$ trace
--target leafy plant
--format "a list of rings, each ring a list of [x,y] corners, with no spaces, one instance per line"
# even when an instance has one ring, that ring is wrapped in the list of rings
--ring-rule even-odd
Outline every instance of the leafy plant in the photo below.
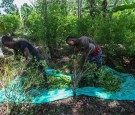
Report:
[[[29,34],[30,32],[31,37],[35,38],[40,40],[40,39],[44,38],[45,34],[44,33],[44,19],[42,15],[37,13],[37,12],[33,10],[26,20],[25,19],[26,25],[26,29],[28,29]]]
[[[49,88],[52,89],[56,89],[65,88],[69,88],[71,85],[71,78],[69,78],[66,76],[57,77],[55,76],[48,76],[48,81],[49,79],[48,83],[49,81]]]
[[[10,34],[8,33],[12,34],[10,33],[17,31],[15,30],[19,29],[20,25],[20,20],[18,16],[14,15],[7,15],[3,16],[0,16],[0,30],[1,30],[0,34]]]
[[[99,76],[97,83],[98,83],[98,87],[104,88],[109,92],[115,92],[120,90],[121,88],[121,84],[123,83],[123,79],[121,78],[119,78],[115,76],[111,73],[109,72],[105,72],[104,75]]]
[[[89,72],[88,70],[85,74],[84,72],[81,82],[79,83],[80,87],[84,87],[96,85],[96,87],[104,88],[107,90],[105,91],[111,92],[115,92],[120,90],[121,88],[121,84],[123,83],[123,79],[118,77],[119,76],[114,76],[112,73],[105,70],[104,67],[98,68],[97,68],[95,64],[91,64],[87,63],[85,66],[85,68],[89,68]]]

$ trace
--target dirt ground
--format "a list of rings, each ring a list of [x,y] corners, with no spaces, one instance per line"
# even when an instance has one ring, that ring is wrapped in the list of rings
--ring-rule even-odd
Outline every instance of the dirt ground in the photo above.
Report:
[[[82,96],[78,96],[76,100],[73,100],[73,98],[69,98],[62,100],[57,101],[49,103],[40,104],[36,105],[28,104],[17,104],[13,106],[12,105],[11,111],[7,110],[6,106],[3,104],[0,105],[0,115],[7,115],[5,114],[14,115],[135,115],[135,101],[123,101],[105,100],[93,97]]]

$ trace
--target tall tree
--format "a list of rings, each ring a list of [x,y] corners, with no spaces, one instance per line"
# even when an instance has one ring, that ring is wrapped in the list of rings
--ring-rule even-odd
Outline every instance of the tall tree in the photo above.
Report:
[[[114,8],[115,8],[119,0],[115,0],[113,7]]]
[[[21,5],[21,9],[20,13],[21,11],[21,16],[24,22],[24,26],[25,24],[25,23],[28,17],[31,13],[33,9],[33,7],[28,5],[27,3],[24,3],[22,7]]]
[[[63,15],[66,16],[67,16],[68,12],[67,11],[67,0],[62,0],[61,9],[63,11]]]
[[[89,4],[90,14],[90,16],[95,16],[95,11],[96,1],[94,0],[87,0]]]
[[[48,38],[48,21],[47,8],[47,0],[43,0],[44,8],[44,22],[45,28],[46,38]],[[48,41],[47,42],[48,44]]]
[[[3,10],[8,14],[18,14],[18,9],[16,5],[12,3],[15,1],[14,0],[2,0],[1,6],[0,7],[5,9]]]
[[[47,0],[43,0],[44,8],[44,21],[45,29],[45,33],[46,41],[45,39],[46,43],[45,41],[46,45],[45,43],[46,47],[45,51],[46,50],[45,52],[46,56],[47,57],[45,57],[48,64],[49,66],[49,60],[51,57],[49,47],[49,43],[47,37],[48,39],[48,21],[47,8]]]
[[[102,4],[103,16],[105,17],[106,16],[107,6],[107,0],[103,0]]]
[[[80,18],[82,13],[82,0],[78,0],[78,18]]]

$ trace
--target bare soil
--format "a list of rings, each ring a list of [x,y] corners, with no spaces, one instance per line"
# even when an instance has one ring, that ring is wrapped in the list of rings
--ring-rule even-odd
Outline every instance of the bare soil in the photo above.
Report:
[[[32,104],[18,104],[12,105],[11,110],[12,111],[8,111],[6,105],[2,104],[0,104],[0,115],[7,115],[5,114],[14,115],[135,115],[135,101],[123,101],[105,100],[93,97],[82,96],[78,96],[75,101],[72,97],[66,99],[53,102],[49,103],[39,104],[34,105]]]

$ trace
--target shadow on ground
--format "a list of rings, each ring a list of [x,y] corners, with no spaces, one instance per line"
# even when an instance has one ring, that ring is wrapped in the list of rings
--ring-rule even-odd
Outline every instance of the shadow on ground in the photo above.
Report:
[[[1,103],[0,110],[0,115],[7,115],[5,114],[14,115],[117,115],[135,115],[135,101],[123,101],[105,100],[94,97],[80,96],[78,97],[77,97],[76,101],[72,98],[68,98],[66,99],[53,102],[49,103],[39,104],[34,105],[32,104],[16,104],[12,105],[10,110],[7,110],[7,109],[6,105],[2,104]]]

